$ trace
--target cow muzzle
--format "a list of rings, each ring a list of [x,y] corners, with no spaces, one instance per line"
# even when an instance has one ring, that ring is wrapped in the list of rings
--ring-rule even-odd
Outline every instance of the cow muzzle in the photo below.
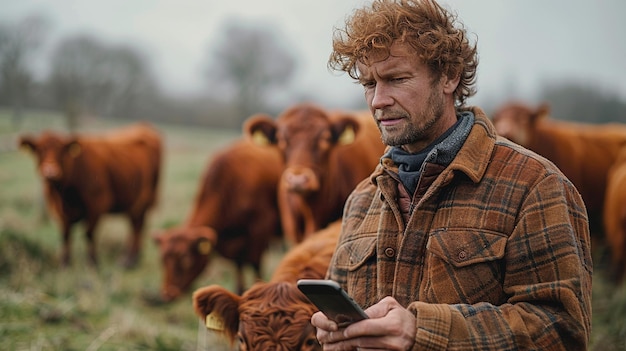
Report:
[[[62,175],[61,169],[60,168],[57,164],[50,162],[45,162],[41,164],[40,170],[42,177],[48,180],[53,181],[60,180]]]
[[[282,180],[287,186],[288,191],[300,193],[309,193],[318,191],[320,187],[319,179],[313,170],[309,168],[299,167],[292,167],[285,170],[282,176]]]
[[[161,296],[164,301],[168,302],[173,300],[180,296],[182,292],[181,289],[173,285],[167,285],[162,289]]]

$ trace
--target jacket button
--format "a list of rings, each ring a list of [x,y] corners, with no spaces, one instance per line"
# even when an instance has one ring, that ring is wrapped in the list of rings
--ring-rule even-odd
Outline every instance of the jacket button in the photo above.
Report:
[[[467,257],[467,255],[466,251],[462,250],[458,253],[458,259],[461,261],[465,260]]]
[[[385,255],[390,258],[394,257],[395,255],[395,250],[393,248],[389,247],[385,249]]]

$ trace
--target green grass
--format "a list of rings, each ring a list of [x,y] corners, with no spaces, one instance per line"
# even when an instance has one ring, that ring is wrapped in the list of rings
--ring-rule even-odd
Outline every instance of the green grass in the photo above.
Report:
[[[100,265],[97,270],[86,265],[85,244],[81,226],[74,227],[72,247],[73,266],[63,269],[59,267],[58,257],[61,239],[56,221],[47,215],[33,156],[16,147],[18,136],[23,133],[38,133],[44,129],[64,130],[61,116],[44,112],[28,113],[18,130],[14,130],[7,112],[0,110],[0,227],[0,338],[4,350],[196,350],[199,344],[213,350],[228,350],[222,340],[205,330],[193,312],[189,293],[171,304],[157,305],[150,303],[158,293],[162,277],[156,245],[150,240],[150,235],[160,229],[180,223],[188,213],[197,188],[200,175],[213,152],[238,136],[239,131],[165,125],[156,125],[163,133],[166,149],[158,205],[150,212],[141,263],[137,270],[122,270],[118,263],[123,253],[129,228],[126,218],[112,215],[105,217],[99,225],[96,236]],[[215,283],[234,289],[234,268],[230,262],[217,257],[196,282],[196,287]],[[96,131],[110,129],[126,122],[111,120],[92,120],[81,126],[81,131]]]
[[[80,226],[75,228],[73,235],[73,266],[64,270],[59,267],[58,260],[61,239],[56,223],[46,215],[41,188],[32,156],[16,148],[17,136],[26,132],[36,133],[45,128],[63,130],[62,120],[57,114],[42,112],[28,113],[19,130],[14,130],[7,112],[0,110],[0,331],[1,349],[9,350],[228,350],[222,339],[206,331],[192,311],[190,293],[170,304],[156,305],[150,303],[158,292],[162,277],[157,250],[149,235],[156,231],[180,223],[188,213],[197,188],[200,175],[213,152],[238,136],[239,131],[218,130],[170,125],[156,125],[164,134],[166,148],[159,204],[150,214],[147,231],[143,241],[144,249],[140,266],[136,270],[126,271],[117,265],[125,246],[129,225],[123,217],[108,216],[100,224],[97,234],[100,268],[96,270],[86,265],[85,245]],[[596,265],[593,286],[593,325],[591,350],[607,351],[626,350],[626,285],[616,288],[605,279],[601,265]],[[196,282],[195,287],[217,283],[234,290],[234,267],[229,261],[216,257]],[[91,120],[81,128],[88,131],[109,129],[124,122],[113,120]],[[277,244],[266,257],[266,278],[282,252]]]

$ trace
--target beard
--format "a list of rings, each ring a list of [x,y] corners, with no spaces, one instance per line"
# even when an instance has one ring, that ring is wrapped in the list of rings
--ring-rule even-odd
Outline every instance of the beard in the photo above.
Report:
[[[439,89],[433,89],[427,100],[426,107],[421,111],[419,115],[404,119],[408,122],[400,127],[387,129],[387,127],[378,126],[381,133],[381,138],[386,145],[393,146],[399,146],[416,143],[425,139],[430,136],[429,130],[438,122],[443,114],[444,108],[444,99],[443,95]],[[406,116],[406,112],[401,114]]]

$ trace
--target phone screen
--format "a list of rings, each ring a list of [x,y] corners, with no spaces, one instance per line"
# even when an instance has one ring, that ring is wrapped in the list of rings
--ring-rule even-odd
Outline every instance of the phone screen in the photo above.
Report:
[[[365,313],[336,282],[327,280],[308,280],[304,279],[297,282],[298,287],[309,299],[316,306],[330,319],[334,321],[341,327],[343,327],[360,320],[368,318]]]

